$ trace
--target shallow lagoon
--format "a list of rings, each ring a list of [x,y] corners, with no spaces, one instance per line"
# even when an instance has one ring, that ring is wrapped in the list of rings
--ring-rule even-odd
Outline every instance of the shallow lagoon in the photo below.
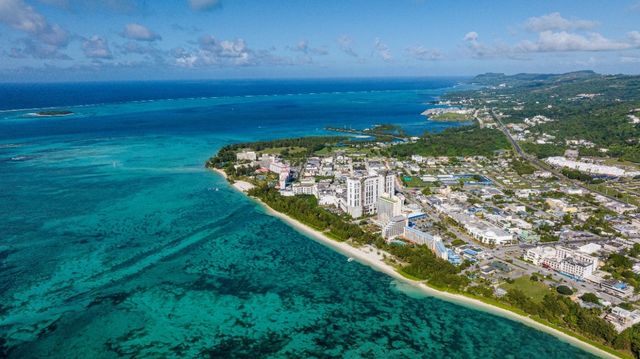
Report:
[[[425,103],[442,92],[443,83],[424,83],[424,90],[395,84],[372,91],[315,92],[311,94],[213,98],[209,99],[111,103],[97,106],[70,107],[79,115],[64,118],[24,119],[18,111],[0,113],[0,291],[0,334],[4,340],[1,352],[15,358],[56,357],[295,357],[582,358],[592,356],[555,338],[512,321],[422,295],[384,275],[343,257],[264,213],[260,207],[228,187],[222,178],[203,169],[204,160],[224,144],[240,141],[323,133],[322,127],[348,124],[358,129],[385,122],[399,123],[413,133],[444,128],[450,124],[428,123],[419,115],[426,107]]]

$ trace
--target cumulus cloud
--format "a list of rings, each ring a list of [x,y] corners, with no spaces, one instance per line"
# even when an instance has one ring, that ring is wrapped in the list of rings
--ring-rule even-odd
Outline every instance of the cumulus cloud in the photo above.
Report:
[[[220,0],[188,0],[189,4],[191,8],[192,9],[196,11],[205,11],[213,9],[219,6],[220,6]]]
[[[146,42],[132,41],[128,41],[123,44],[119,45],[117,44],[115,45],[117,52],[126,55],[139,55],[143,57],[143,58],[156,64],[168,64],[168,57],[169,53],[154,46],[154,43]]]
[[[562,17],[558,12],[548,14],[538,17],[532,17],[527,20],[524,25],[525,29],[535,32],[569,30],[583,30],[592,29],[598,25],[598,23],[594,21],[577,19],[575,20],[570,20]]]
[[[32,7],[28,5],[22,0],[2,0],[0,3],[0,22],[1,22],[13,28],[24,32],[47,44],[57,46],[62,46],[67,44],[69,40],[68,33],[56,24],[49,24],[43,15],[39,13]]]
[[[16,58],[27,58],[46,59],[67,60],[71,60],[71,57],[61,52],[58,47],[41,43],[30,38],[25,38],[17,41],[18,47],[13,47],[6,52],[9,57]]]
[[[69,58],[59,51],[67,46],[70,40],[68,32],[56,24],[49,23],[44,16],[22,0],[0,0],[0,22],[14,29],[24,33],[30,38],[21,40],[23,47],[12,49],[12,53],[39,58],[56,58],[54,59]]]
[[[343,35],[344,36],[340,36],[337,40],[340,50],[346,54],[353,57],[358,58],[359,54],[354,50],[353,45],[353,41],[349,36]]]
[[[161,36],[142,25],[136,23],[132,23],[126,25],[121,35],[126,38],[139,41],[149,41],[149,42],[157,40],[161,40]]]
[[[560,52],[583,51],[601,51],[622,50],[631,48],[632,44],[623,41],[619,41],[606,38],[598,33],[591,33],[584,35],[563,31],[558,32],[548,31],[542,31],[539,35],[537,40],[533,41],[526,40],[516,46],[516,50],[526,52]]]
[[[473,31],[466,33],[463,39],[465,41],[470,41],[468,42],[474,41],[478,41],[479,36],[477,32]]]
[[[210,35],[202,36],[198,41],[198,48],[194,50],[189,50],[182,48],[176,48],[170,51],[176,65],[182,67],[226,67],[247,66],[270,65],[289,65],[294,63],[291,60],[273,55],[273,53],[267,50],[254,50],[248,47],[246,43],[243,39],[225,40],[219,40]]]
[[[415,59],[422,61],[433,61],[442,59],[444,57],[440,51],[433,49],[428,49],[422,46],[412,46],[405,49],[407,55]]]
[[[90,38],[84,40],[82,44],[82,49],[84,53],[87,58],[96,59],[109,59],[113,58],[112,53],[109,47],[108,42],[105,38],[95,35]]]
[[[306,55],[328,55],[329,51],[325,48],[314,48],[310,46],[308,41],[306,40],[300,40],[296,45],[287,47],[289,50],[303,53]]]
[[[496,52],[495,50],[489,48],[485,45],[480,42],[478,33],[474,31],[466,33],[463,39],[466,45],[467,50],[473,58],[484,58],[489,56]]]
[[[390,62],[393,61],[393,57],[389,48],[381,39],[377,38],[376,38],[374,42],[374,49],[377,54],[386,62]]]

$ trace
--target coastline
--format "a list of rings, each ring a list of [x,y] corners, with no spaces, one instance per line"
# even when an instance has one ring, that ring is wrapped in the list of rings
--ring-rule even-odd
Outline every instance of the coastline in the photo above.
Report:
[[[279,219],[300,233],[336,251],[392,278],[418,289],[426,295],[477,310],[482,311],[521,323],[537,330],[544,332],[585,351],[602,358],[622,358],[616,355],[555,328],[546,325],[535,320],[528,316],[503,308],[460,294],[452,293],[436,289],[418,281],[405,277],[392,266],[384,262],[381,256],[371,251],[367,252],[362,249],[352,246],[344,242],[340,242],[330,238],[321,232],[285,214],[278,212],[259,199],[247,195],[244,185],[238,185],[235,181],[231,186],[251,199],[261,206],[267,214]],[[227,180],[227,175],[221,170],[213,169]]]

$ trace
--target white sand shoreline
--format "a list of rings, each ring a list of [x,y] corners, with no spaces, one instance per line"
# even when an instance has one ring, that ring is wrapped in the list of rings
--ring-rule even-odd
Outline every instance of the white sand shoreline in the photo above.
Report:
[[[470,308],[483,311],[516,321],[554,336],[561,340],[602,358],[619,358],[614,355],[570,335],[540,323],[526,316],[462,295],[437,290],[424,284],[405,277],[398,273],[395,268],[383,261],[379,256],[355,247],[343,242],[339,242],[328,237],[322,233],[282,213],[276,211],[257,198],[251,197],[264,208],[265,212],[280,219],[301,233],[333,249],[342,254],[355,259],[355,260],[389,276],[419,289],[427,295],[451,302]],[[214,170],[227,178],[226,174],[220,170]],[[244,193],[239,187],[233,187]]]

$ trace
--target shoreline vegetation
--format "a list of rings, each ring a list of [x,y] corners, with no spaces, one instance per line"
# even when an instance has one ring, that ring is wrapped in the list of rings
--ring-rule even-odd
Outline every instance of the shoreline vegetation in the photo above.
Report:
[[[256,202],[267,214],[279,219],[300,233],[330,248],[343,255],[384,274],[394,279],[410,285],[414,288],[420,290],[423,294],[473,309],[482,311],[521,323],[554,336],[562,340],[599,357],[610,358],[631,358],[629,356],[611,349],[577,334],[538,320],[515,308],[499,303],[465,293],[437,288],[402,271],[396,266],[390,264],[385,260],[392,255],[370,245],[355,246],[344,241],[340,241],[284,213],[278,211],[258,197],[250,194],[255,186],[245,181],[237,181],[230,178],[224,170],[213,167],[213,171],[222,176],[234,188]]]
[[[426,294],[512,319],[552,335],[600,357],[634,358],[629,349],[636,341],[627,334],[617,335],[612,327],[595,313],[581,307],[570,299],[556,293],[547,294],[541,303],[534,302],[520,290],[508,290],[504,297],[494,297],[492,288],[482,284],[473,284],[469,278],[460,274],[461,268],[436,257],[429,249],[422,246],[400,246],[389,244],[378,234],[364,230],[345,216],[330,212],[318,205],[316,198],[311,195],[283,196],[272,186],[274,179],[262,175],[263,180],[256,181],[249,178],[256,169],[245,164],[236,165],[236,152],[249,149],[259,152],[284,154],[293,163],[300,163],[303,158],[334,148],[345,149],[355,145],[340,137],[304,137],[299,138],[236,144],[223,147],[216,155],[207,161],[206,167],[214,170],[225,178],[237,189],[260,203],[269,213],[283,220],[303,233],[392,277],[417,288]],[[389,155],[403,157],[410,153],[432,153],[458,154],[456,144],[464,138],[467,143],[473,142],[473,148],[481,149],[488,154],[505,146],[506,140],[500,136],[492,136],[495,130],[481,129],[476,126],[468,126],[458,129],[449,129],[440,134],[427,134],[415,143],[398,144],[389,149]]]

